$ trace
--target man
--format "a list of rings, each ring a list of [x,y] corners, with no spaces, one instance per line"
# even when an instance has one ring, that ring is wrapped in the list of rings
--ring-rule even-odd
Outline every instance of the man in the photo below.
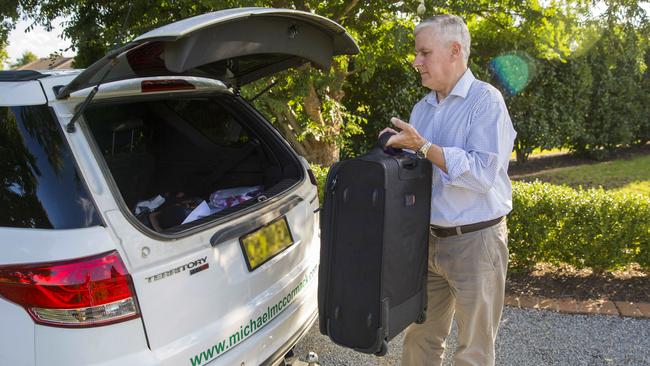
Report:
[[[439,15],[418,24],[414,30],[416,54],[413,64],[421,76],[421,83],[432,91],[415,105],[408,124],[396,118],[390,120],[401,132],[389,139],[388,146],[411,149],[432,162],[434,166],[430,224],[427,321],[423,324],[408,327],[404,342],[402,365],[441,365],[445,339],[449,333],[454,315],[458,328],[458,345],[454,357],[455,365],[495,365],[494,345],[503,305],[508,255],[505,217],[512,209],[511,184],[507,174],[508,163],[516,135],[502,96],[498,90],[486,83],[475,79],[467,65],[470,46],[470,35],[467,27],[461,18],[451,15]]]

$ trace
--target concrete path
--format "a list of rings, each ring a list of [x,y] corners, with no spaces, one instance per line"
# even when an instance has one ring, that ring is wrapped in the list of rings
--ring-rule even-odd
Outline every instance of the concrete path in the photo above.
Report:
[[[522,308],[540,309],[572,314],[586,314],[617,315],[627,317],[646,318],[650,318],[650,304],[644,302],[638,303],[632,302],[601,300],[586,300],[582,301],[569,298],[556,299],[525,296],[506,296],[505,301],[506,305]]]

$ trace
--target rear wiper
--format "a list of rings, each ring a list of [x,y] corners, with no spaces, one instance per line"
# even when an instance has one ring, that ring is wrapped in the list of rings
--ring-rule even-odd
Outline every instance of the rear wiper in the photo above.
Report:
[[[76,132],[75,123],[81,115],[87,106],[92,101],[100,86],[118,62],[117,58],[121,52],[122,48],[120,47],[115,47],[117,48],[107,54],[109,61],[109,65],[106,71],[98,82],[75,113],[68,124],[66,124],[66,132],[72,133]],[[120,36],[124,35],[133,6],[133,2],[131,2],[121,29]],[[116,45],[120,39],[116,39],[115,43]]]
[[[110,64],[106,71],[94,88],[91,91],[84,101],[75,113],[68,124],[66,124],[66,132],[71,133],[76,132],[75,123],[81,115],[87,106],[92,100],[97,92],[100,86],[117,63],[117,57],[119,54],[119,52],[115,52],[110,58]]]

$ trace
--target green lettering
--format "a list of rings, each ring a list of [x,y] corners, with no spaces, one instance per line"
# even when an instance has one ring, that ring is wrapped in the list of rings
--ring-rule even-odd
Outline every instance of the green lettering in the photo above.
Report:
[[[249,326],[251,330],[251,333],[256,331],[257,327],[257,325],[255,321],[256,320],[251,319],[249,322]]]
[[[225,349],[225,341],[223,341],[216,345],[217,354],[218,354],[222,353]]]
[[[240,341],[240,336],[238,332],[237,332],[233,334],[229,337],[229,342],[230,346],[234,346],[236,344]]]
[[[202,354],[197,355],[199,356],[194,356],[194,357],[190,359],[191,363],[192,366],[196,366],[201,365],[202,361]]]

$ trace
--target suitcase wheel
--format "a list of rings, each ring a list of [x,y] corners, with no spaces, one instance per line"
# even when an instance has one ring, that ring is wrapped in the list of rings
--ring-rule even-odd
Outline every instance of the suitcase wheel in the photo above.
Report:
[[[423,324],[426,320],[426,312],[424,311],[422,311],[418,317],[416,321],[417,324]]]
[[[388,342],[385,340],[383,340],[380,348],[375,354],[375,355],[380,357],[386,355],[388,351]]]

